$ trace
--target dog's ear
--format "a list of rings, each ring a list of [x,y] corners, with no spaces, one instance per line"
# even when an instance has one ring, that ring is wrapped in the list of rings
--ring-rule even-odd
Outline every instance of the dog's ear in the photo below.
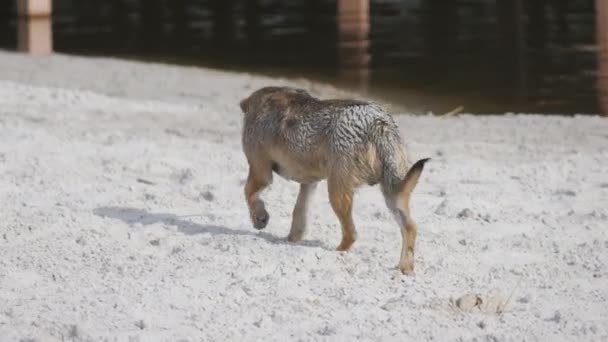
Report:
[[[275,93],[277,94],[272,94],[266,98],[265,105],[267,109],[274,112],[283,113],[286,111],[289,105],[289,98],[286,94],[282,93]]]
[[[309,97],[311,97],[311,95],[307,90],[299,88],[297,88],[296,91],[296,93]]]
[[[241,109],[244,112],[242,113],[247,113],[248,107],[248,103],[249,97],[242,99],[239,104]]]

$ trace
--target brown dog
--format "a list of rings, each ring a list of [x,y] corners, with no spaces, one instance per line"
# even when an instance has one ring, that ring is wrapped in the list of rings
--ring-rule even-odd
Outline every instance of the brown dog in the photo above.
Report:
[[[300,190],[294,210],[288,241],[297,241],[302,239],[306,231],[306,215],[309,198],[319,181],[327,179],[330,202],[342,226],[342,240],[336,250],[348,251],[358,236],[352,218],[352,202],[355,189],[364,184],[380,184],[387,205],[400,227],[402,235],[402,250],[398,268],[404,273],[414,272],[414,251],[417,227],[411,216],[409,206],[410,194],[416,185],[427,159],[421,159],[408,169],[408,163],[396,125],[391,116],[375,104],[349,100],[320,100],[311,96],[304,90],[287,87],[266,87],[258,90],[240,102],[244,117],[242,144],[249,166],[249,173],[245,190],[245,194],[252,222],[256,230],[265,228],[270,218],[260,195],[261,191],[271,183],[273,171],[283,177],[300,183]]]

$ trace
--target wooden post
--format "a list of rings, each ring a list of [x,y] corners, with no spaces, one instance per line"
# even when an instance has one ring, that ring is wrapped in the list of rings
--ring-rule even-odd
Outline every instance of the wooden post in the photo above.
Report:
[[[17,32],[17,50],[23,52],[35,55],[46,55],[52,53],[52,29],[51,24],[52,0],[17,0],[17,13],[18,17]]]
[[[187,0],[172,0],[168,2],[171,13],[171,17],[173,29],[172,33],[171,33],[174,38],[170,42],[173,46],[181,48],[186,44],[183,43],[190,43],[192,39],[191,34],[188,23],[190,19],[187,6],[189,1]]]
[[[369,68],[371,57],[368,52],[369,44],[368,38],[370,29],[370,22],[369,17],[370,11],[369,0],[338,0],[337,16],[338,28],[338,45],[339,65],[342,77],[349,81],[355,82],[356,87],[360,90],[366,90],[369,79]]]
[[[499,28],[501,39],[501,52],[503,59],[500,68],[505,78],[509,84],[515,91],[515,99],[518,105],[523,101],[527,92],[526,90],[525,55],[524,51],[525,47],[525,41],[523,24],[522,20],[523,8],[523,4],[522,0],[497,0],[497,15]]]
[[[160,0],[146,0],[140,2],[141,18],[141,36],[144,38],[140,41],[143,45],[144,49],[157,50],[159,45],[163,45],[164,32],[163,29],[163,7]]]
[[[222,48],[232,48],[234,41],[236,29],[235,24],[235,5],[234,0],[212,0],[211,3],[213,27],[213,38],[216,46]]]
[[[261,22],[262,18],[261,16],[262,8],[261,4],[259,0],[247,0],[245,7],[245,21],[247,36],[248,43],[249,47],[255,50],[255,47],[259,44],[262,39],[262,24]]]
[[[608,116],[608,1],[604,0],[596,0],[596,11],[597,15],[596,19],[598,52],[598,98],[603,115]]]
[[[422,18],[425,30],[423,39],[427,49],[425,58],[433,65],[433,71],[441,75],[444,73],[444,68],[452,68],[451,64],[458,37],[458,32],[460,28],[458,12],[459,5],[456,1],[434,0],[421,1],[422,14]]]

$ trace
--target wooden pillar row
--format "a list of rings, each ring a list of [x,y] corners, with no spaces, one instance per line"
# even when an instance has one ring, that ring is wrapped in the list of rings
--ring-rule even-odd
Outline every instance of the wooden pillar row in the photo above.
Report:
[[[603,115],[608,116],[608,0],[596,0],[596,25],[598,52],[598,97]]]
[[[500,69],[506,82],[514,91],[514,100],[518,103],[524,100],[526,93],[526,85],[525,48],[525,43],[524,30],[522,18],[524,10],[523,7],[523,0],[497,0],[496,5],[499,30],[500,30],[501,53],[503,57]]]
[[[356,83],[357,87],[364,91],[369,80],[369,69],[371,58],[368,50],[369,46],[370,18],[370,7],[369,0],[338,0],[337,5],[338,47],[339,65],[343,78]]]
[[[52,25],[51,21],[52,5],[52,0],[17,0],[17,44],[17,50],[23,52],[35,55],[46,55],[52,53],[53,49],[52,42]]]

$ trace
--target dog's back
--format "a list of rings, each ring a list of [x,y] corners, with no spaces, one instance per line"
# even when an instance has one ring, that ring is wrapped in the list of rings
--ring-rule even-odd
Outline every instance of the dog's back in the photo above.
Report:
[[[240,103],[245,115],[243,141],[245,153],[258,154],[263,151],[273,164],[274,171],[287,178],[302,182],[309,182],[327,178],[330,167],[339,165],[347,175],[354,178],[355,183],[375,184],[381,181],[387,187],[391,187],[402,179],[407,170],[407,162],[403,153],[397,126],[390,115],[377,105],[361,101],[347,100],[320,100],[311,96],[303,90],[286,87],[266,87],[255,92]]]

